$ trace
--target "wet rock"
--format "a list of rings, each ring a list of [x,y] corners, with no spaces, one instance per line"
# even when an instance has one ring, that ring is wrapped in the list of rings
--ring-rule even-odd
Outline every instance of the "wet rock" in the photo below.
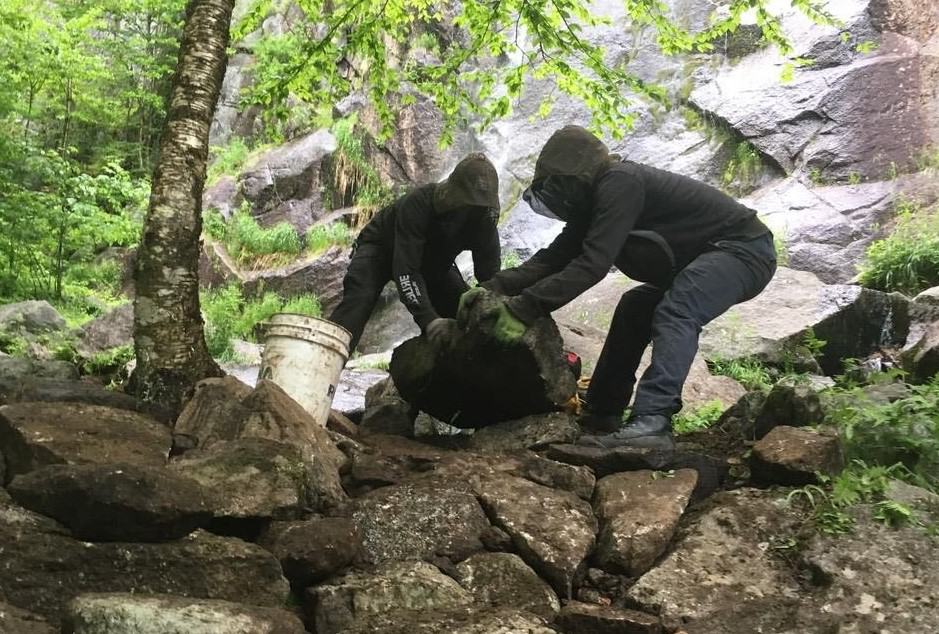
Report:
[[[396,435],[407,437],[413,437],[416,412],[412,406],[402,398],[392,379],[389,377],[384,380],[374,384],[367,391],[365,397],[365,411],[360,422],[360,429],[374,433]]]
[[[921,338],[910,348],[904,351],[901,356],[901,363],[904,369],[910,373],[911,380],[918,382],[926,382],[939,373],[939,321],[934,321],[925,331]]]
[[[393,562],[381,566],[371,573],[353,572],[326,584],[309,589],[307,595],[313,608],[313,620],[317,634],[336,634],[347,631],[370,616],[397,610],[437,610],[471,604],[474,599],[457,582],[441,573],[435,566],[424,562]]]
[[[692,496],[692,501],[698,501],[711,495],[720,489],[728,473],[728,466],[724,460],[718,459],[680,445],[675,452],[666,452],[658,450],[622,447],[611,449],[574,445],[552,445],[547,452],[547,458],[575,465],[589,466],[599,479],[614,473],[642,470],[665,471],[684,469],[696,470],[698,477]]]
[[[373,369],[350,369],[346,367],[340,376],[340,380],[332,404],[332,408],[356,421],[360,421],[365,408],[365,397],[367,390],[389,376],[385,370]]]
[[[299,517],[310,502],[307,498],[308,470],[300,451],[296,446],[260,438],[249,438],[213,444],[209,449],[188,452],[170,464],[170,470],[179,476],[197,482],[205,492],[207,507],[215,518],[248,519],[259,518],[292,519]]]
[[[361,549],[361,538],[351,520],[347,518],[316,518],[305,521],[287,522],[274,522],[262,535],[258,543],[272,552],[279,560],[286,576],[294,588],[302,588],[324,580],[351,564]]]
[[[289,444],[298,448],[307,467],[308,500],[315,510],[324,510],[337,506],[347,499],[341,486],[339,472],[347,459],[332,441],[327,430],[321,426],[298,404],[273,382],[262,379],[253,391],[230,376],[222,379],[207,379],[198,384],[194,396],[181,413],[174,429],[175,433],[189,437],[195,447],[207,448],[218,442],[251,438],[262,438]]]
[[[939,564],[934,555],[936,542],[921,529],[914,527],[893,528],[873,519],[873,509],[862,507],[855,510],[856,526],[850,534],[839,536],[815,535],[803,554],[805,563],[824,588],[824,593],[817,601],[824,606],[824,612],[845,631],[885,631],[908,632],[924,631],[939,620]]]
[[[755,439],[762,438],[774,428],[780,425],[795,427],[800,427],[820,424],[825,419],[825,413],[818,393],[811,386],[777,383],[771,390],[755,419],[754,428]]]
[[[588,467],[571,465],[541,457],[535,454],[527,455],[519,469],[515,470],[515,474],[542,485],[552,488],[568,491],[587,501],[592,498],[596,481],[596,477]]]
[[[596,556],[599,566],[636,577],[649,570],[669,544],[697,481],[697,472],[683,468],[671,474],[649,471],[626,472],[605,477],[597,483],[594,506],[600,525]]]
[[[461,585],[473,595],[477,603],[500,607],[520,609],[540,616],[550,621],[560,609],[558,598],[552,589],[517,555],[506,553],[484,553],[472,556],[457,566],[457,579]]]
[[[816,474],[835,475],[844,467],[844,458],[841,443],[836,432],[824,433],[786,426],[778,426],[754,445],[750,461],[752,477],[759,482],[790,485],[800,485],[817,482]]]
[[[333,246],[323,252],[311,257],[302,258],[285,266],[261,271],[245,271],[241,273],[242,282],[245,294],[249,296],[259,296],[266,292],[273,291],[284,297],[292,297],[316,289],[316,295],[320,302],[325,316],[340,302],[342,295],[342,282],[349,264],[350,251],[349,247]]]
[[[437,353],[428,341],[420,337],[408,341],[394,350],[390,370],[395,383],[405,400],[420,409],[449,424],[463,428],[481,427],[534,414],[554,411],[571,399],[576,389],[574,377],[562,355],[562,341],[556,325],[549,317],[536,321],[517,345],[505,346],[494,340],[491,331],[494,322],[491,312],[500,299],[489,293],[480,295],[466,313],[461,336],[455,340],[451,349]]]
[[[254,606],[226,601],[197,599],[169,595],[113,593],[81,594],[68,604],[62,630],[71,634],[165,634],[169,632],[184,632],[192,634],[303,634],[305,630],[300,620],[287,610]]]
[[[35,377],[23,379],[6,397],[6,403],[29,402],[73,402],[131,411],[143,411],[146,406],[131,395],[121,392],[107,389],[97,383],[67,379]]]
[[[76,538],[89,541],[128,541],[149,542],[173,540],[184,536],[208,522],[210,515],[201,487],[191,480],[176,475],[162,467],[148,467],[129,465],[50,465],[15,478],[8,487],[10,494],[23,507],[53,518],[68,527]]]
[[[593,546],[597,528],[596,520],[588,503],[568,492],[554,490],[513,476],[502,476],[483,481],[479,487],[479,497],[494,523],[510,535],[517,550],[524,560],[549,581],[561,597],[570,597],[573,585],[585,568],[585,560]]]
[[[286,598],[288,587],[276,559],[264,549],[237,539],[217,537],[202,531],[197,531],[178,541],[159,543],[89,543],[75,540],[55,521],[0,500],[0,542],[5,545],[0,551],[0,600],[34,612],[56,622],[67,602],[77,595],[89,592],[148,592],[237,601],[257,605],[280,607]]]
[[[50,464],[131,464],[143,466],[161,466],[165,464],[171,441],[169,430],[152,419],[138,413],[98,406],[73,403],[18,403],[0,407],[0,448],[7,461],[7,479]]]
[[[64,330],[66,326],[66,321],[49,303],[43,300],[32,300],[0,306],[0,330],[13,333],[22,333],[39,334]]]
[[[0,601],[0,632],[12,634],[55,634],[59,631],[41,617],[35,614]]]
[[[270,226],[279,222],[288,222],[301,232],[305,232],[314,222],[324,215],[325,210],[320,191],[323,182],[324,168],[323,162],[336,148],[336,140],[327,130],[320,130],[305,135],[260,155],[238,178],[242,196],[250,203],[252,213],[262,226]]]
[[[716,613],[732,614],[758,606],[761,610],[770,602],[781,609],[790,600],[798,598],[803,591],[786,563],[769,552],[767,546],[785,548],[801,521],[799,516],[786,508],[784,497],[777,492],[739,489],[734,491],[718,493],[709,500],[706,508],[687,526],[669,554],[654,568],[641,577],[628,591],[628,599],[641,610],[661,615],[666,623],[685,623],[705,618]],[[741,632],[750,630],[732,629]]]
[[[54,359],[46,360],[31,359],[24,357],[15,357],[5,356],[0,358],[0,385],[7,391],[11,391],[27,380],[35,378],[66,380],[78,380],[78,371],[76,365],[63,361]]]
[[[121,346],[133,344],[133,303],[128,302],[107,312],[83,326],[78,334],[80,352],[86,357]]]
[[[507,452],[524,449],[538,449],[550,444],[574,442],[581,432],[574,416],[566,413],[556,412],[555,413],[531,415],[521,419],[499,423],[478,429],[472,436],[469,445],[471,449],[483,452]]]
[[[556,630],[551,627],[540,617],[524,611],[509,608],[481,609],[476,605],[444,610],[411,611],[399,610],[370,616],[357,625],[343,631],[343,634],[371,634],[378,632],[385,634],[436,634],[444,632],[451,634],[555,634]]]
[[[480,537],[490,525],[474,496],[469,492],[429,485],[403,484],[381,488],[355,501],[353,520],[363,540],[364,558],[373,563],[425,558],[437,554],[460,560],[482,548]]]
[[[596,605],[577,602],[568,602],[558,616],[556,623],[562,632],[573,634],[659,634],[663,631],[660,621],[657,617],[637,611],[608,606]]]
[[[826,374],[835,374],[842,371],[842,358],[864,358],[872,351],[883,345],[902,345],[909,327],[908,314],[908,300],[897,294],[888,294],[850,285],[825,285],[813,274],[781,267],[765,290],[755,298],[734,307],[704,328],[701,340],[701,352],[708,359],[738,359],[752,357],[780,366],[788,362],[810,369],[816,366],[803,343],[810,327],[817,339],[827,342],[817,363]]]

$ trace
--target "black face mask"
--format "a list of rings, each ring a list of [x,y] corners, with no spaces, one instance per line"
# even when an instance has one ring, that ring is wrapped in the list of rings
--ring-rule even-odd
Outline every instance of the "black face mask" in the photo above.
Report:
[[[540,182],[529,187],[523,193],[523,199],[536,214],[557,220],[570,221],[585,205],[587,201],[587,194],[585,186],[573,177],[567,176],[548,176]]]

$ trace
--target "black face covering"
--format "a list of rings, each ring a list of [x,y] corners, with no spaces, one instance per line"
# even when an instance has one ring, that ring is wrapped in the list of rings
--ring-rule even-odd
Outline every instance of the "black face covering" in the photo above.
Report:
[[[586,203],[587,196],[586,189],[580,182],[573,177],[565,176],[548,176],[539,182],[527,188],[523,194],[523,198],[535,213],[550,218],[565,221],[571,220]]]

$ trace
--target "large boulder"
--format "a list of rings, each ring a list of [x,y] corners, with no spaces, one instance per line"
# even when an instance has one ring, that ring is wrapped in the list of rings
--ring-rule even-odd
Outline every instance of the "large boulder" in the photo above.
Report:
[[[166,427],[139,413],[119,409],[75,403],[17,403],[0,407],[0,450],[6,458],[8,479],[49,464],[87,464],[110,465],[119,463],[146,466],[160,466],[165,465],[171,442],[170,432]]]
[[[779,381],[770,391],[763,402],[753,422],[753,436],[758,439],[763,437],[777,426],[801,427],[821,424],[825,418],[825,410],[819,393],[808,384]]]
[[[362,540],[353,522],[348,518],[314,518],[306,521],[273,522],[261,536],[258,543],[269,550],[279,559],[285,575],[295,588],[303,588],[326,579],[352,563],[361,550]]]
[[[132,592],[165,593],[200,598],[221,599],[280,608],[286,599],[288,587],[276,559],[264,549],[237,539],[217,537],[199,530],[180,540],[162,543],[90,543],[74,540],[64,528],[52,520],[6,502],[0,497],[0,542],[5,546],[0,551],[0,600],[34,612],[51,620],[57,620],[67,603],[77,595],[89,592]]]
[[[520,557],[510,553],[480,553],[469,558],[457,566],[457,579],[464,588],[471,592],[477,602],[498,607],[522,609],[551,621],[561,608],[556,594]]]
[[[522,558],[552,584],[561,597],[571,598],[573,585],[578,581],[585,569],[585,560],[593,547],[598,525],[589,504],[572,493],[551,489],[517,477],[504,475],[488,479],[479,484],[479,497],[494,523],[508,533]]]
[[[417,562],[392,562],[379,567],[372,573],[352,572],[331,582],[309,589],[308,594],[313,606],[313,619],[317,634],[337,634],[345,631],[371,616],[397,610],[438,610],[466,605],[473,603],[473,597],[456,582],[429,563]]]
[[[692,90],[690,100],[696,108],[726,122],[756,148],[788,172],[801,168],[818,170],[826,177],[845,181],[854,174],[871,180],[886,177],[892,164],[903,167],[910,165],[918,154],[937,141],[939,122],[932,91],[939,68],[936,56],[914,40],[888,32],[877,32],[884,25],[873,23],[868,8],[876,2],[843,2],[830,5],[839,25],[816,25],[795,10],[783,22],[795,36],[790,57],[811,58],[815,64],[794,71],[790,82],[780,81],[780,74],[769,69],[781,69],[788,59],[773,47],[719,69],[711,81]],[[875,43],[877,51],[869,54],[858,46],[866,41]],[[842,38],[846,31],[853,37]]]
[[[906,371],[910,373],[911,379],[918,382],[926,382],[939,373],[939,319],[927,327],[921,337],[916,343],[901,354],[901,363]]]
[[[847,282],[856,276],[858,263],[862,261],[869,244],[883,234],[883,227],[888,226],[894,215],[897,202],[901,199],[916,200],[928,205],[935,200],[937,188],[928,176],[916,175],[847,185],[824,185],[814,186],[795,176],[772,183],[750,194],[741,201],[756,210],[784,244],[789,268],[815,273],[823,282],[831,284]]]
[[[305,257],[282,267],[258,271],[247,271],[240,274],[245,295],[259,295],[265,292],[273,291],[284,297],[290,297],[314,291],[319,301],[324,315],[328,315],[338,304],[343,294],[343,281],[349,262],[350,251],[348,247],[340,246],[331,246],[324,252],[309,257]]]
[[[697,473],[689,469],[682,469],[671,474],[649,471],[626,472],[607,476],[597,483],[594,505],[600,524],[596,556],[599,565],[636,578],[648,570],[669,544],[697,481]]]
[[[9,393],[26,380],[37,378],[50,379],[66,380],[78,380],[78,370],[73,364],[60,360],[40,360],[17,356],[1,356],[0,361],[0,388]]]
[[[78,333],[80,352],[86,357],[118,347],[133,344],[133,320],[134,311],[132,302],[128,302],[111,310],[82,326]]]
[[[294,615],[283,609],[247,605],[228,601],[197,599],[162,594],[93,593],[80,595],[69,603],[63,622],[63,631],[69,634],[161,634],[174,633],[199,634],[304,634],[305,630],[301,621]]]
[[[191,480],[176,475],[162,467],[149,467],[130,465],[50,465],[15,478],[8,487],[10,494],[22,506],[57,520],[69,528],[76,538],[91,541],[122,541],[151,542],[178,539],[205,525],[211,516],[201,487]]]
[[[461,333],[447,350],[437,350],[423,337],[412,339],[395,349],[390,368],[395,385],[408,402],[435,417],[457,427],[467,428],[478,427],[557,409],[572,398],[576,389],[574,377],[562,354],[562,342],[556,324],[548,317],[537,320],[516,344],[506,346],[495,340],[492,333],[494,320],[491,312],[501,300],[492,293],[480,294],[461,318]]]
[[[897,294],[890,294],[850,285],[825,285],[813,274],[781,267],[766,289],[754,299],[736,306],[704,328],[701,340],[701,350],[706,358],[727,360],[754,357],[776,365],[792,364],[803,367],[812,367],[814,362],[804,344],[810,328],[816,339],[826,342],[817,361],[825,373],[834,374],[842,371],[842,360],[846,358],[863,358],[880,346],[902,345],[908,329],[908,300]]]
[[[32,300],[0,306],[0,331],[22,334],[24,333],[37,334],[60,331],[66,328],[66,321],[49,303],[43,300]]]
[[[147,404],[126,393],[108,389],[98,383],[92,381],[41,377],[28,377],[9,385],[9,390],[3,395],[5,403],[35,402],[60,403],[80,403],[130,411],[143,411],[149,408]]]
[[[381,488],[355,501],[353,520],[363,540],[364,558],[373,563],[427,558],[438,555],[460,560],[483,548],[479,537],[490,527],[487,518],[473,494],[466,491],[430,485],[404,484]]]
[[[320,130],[302,136],[262,154],[239,176],[240,194],[251,205],[251,212],[264,227],[287,221],[301,232],[305,232],[313,223],[324,215],[325,209],[320,190],[326,181],[325,159],[336,149],[336,140],[327,130]]]
[[[837,434],[830,431],[826,433],[786,426],[778,426],[754,445],[750,459],[751,473],[754,480],[765,483],[791,485],[801,485],[817,482],[819,473],[825,476],[837,475],[844,466],[844,452]]]
[[[629,590],[628,596],[633,604],[643,610],[663,617],[667,623],[689,623],[716,613],[733,614],[737,611],[765,609],[772,605],[775,611],[781,611],[794,599],[802,594],[801,586],[785,562],[768,551],[767,544],[785,546],[786,542],[798,529],[802,518],[786,508],[783,496],[778,493],[741,489],[719,493],[710,499],[708,506],[686,529],[671,551],[659,565],[642,576]],[[751,632],[760,630],[750,624],[752,629],[714,629],[706,631]],[[788,631],[784,629],[762,631]]]
[[[205,492],[206,507],[214,517],[235,520],[264,518],[285,519],[297,519],[307,507],[308,467],[296,446],[262,438],[247,438],[239,440],[217,443],[207,449],[188,452],[171,463],[170,470],[179,477],[189,479],[199,484]]]
[[[341,485],[339,472],[345,461],[345,457],[332,441],[327,430],[321,426],[298,404],[273,382],[262,379],[253,390],[231,377],[220,379],[207,379],[197,384],[195,394],[178,418],[174,430],[177,435],[184,436],[192,446],[205,449],[219,442],[252,438],[263,438],[292,445],[299,449],[307,470],[307,494],[312,508],[322,510],[334,507],[344,502],[346,497]]]

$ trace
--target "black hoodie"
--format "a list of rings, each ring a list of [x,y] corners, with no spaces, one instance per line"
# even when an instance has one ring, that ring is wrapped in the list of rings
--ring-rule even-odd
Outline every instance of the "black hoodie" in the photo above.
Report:
[[[648,268],[632,247],[646,242],[627,238],[635,231],[654,232],[653,236],[667,244],[673,263],[642,280],[664,286],[668,284],[675,273],[719,240],[747,240],[766,234],[768,230],[756,217],[756,213],[715,188],[687,177],[610,156],[602,142],[583,128],[568,126],[554,134],[543,149],[536,166],[536,180],[552,175],[574,176],[589,186],[590,200],[576,216],[569,219],[560,235],[548,246],[519,267],[498,273],[487,286],[508,295],[520,295],[511,301],[510,308],[519,318],[528,323],[566,304],[603,279],[614,265],[625,273]]]

